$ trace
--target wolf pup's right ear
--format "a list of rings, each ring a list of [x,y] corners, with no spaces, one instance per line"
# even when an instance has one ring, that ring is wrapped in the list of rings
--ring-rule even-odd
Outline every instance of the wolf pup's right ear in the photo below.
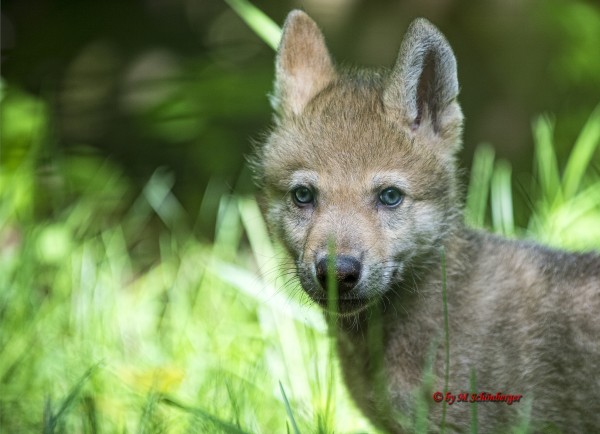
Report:
[[[462,113],[456,101],[459,91],[456,60],[451,48],[446,39],[435,26],[425,19],[419,18],[410,25],[401,45],[398,57],[384,92],[384,106],[416,133],[435,134],[442,138],[458,142],[462,125]]]
[[[335,78],[336,74],[331,58],[325,44],[324,37],[314,21],[305,12],[294,10],[289,13],[283,27],[283,32],[276,59],[276,74],[274,94],[271,99],[272,105],[276,112],[283,115],[297,115],[301,113],[309,102]]]

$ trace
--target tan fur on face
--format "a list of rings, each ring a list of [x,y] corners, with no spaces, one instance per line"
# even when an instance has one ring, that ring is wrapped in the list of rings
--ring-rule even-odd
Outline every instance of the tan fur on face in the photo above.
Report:
[[[262,204],[272,234],[282,240],[296,264],[298,278],[306,293],[325,308],[327,293],[318,280],[316,263],[327,256],[330,239],[335,241],[335,255],[351,257],[360,263],[360,280],[336,301],[350,305],[338,322],[338,344],[340,359],[348,388],[360,408],[378,426],[391,432],[411,432],[397,417],[397,411],[414,420],[416,397],[425,396],[431,432],[438,431],[443,406],[429,399],[435,390],[443,391],[445,371],[441,252],[445,252],[450,345],[449,392],[469,392],[472,373],[476,376],[477,392],[523,394],[524,400],[519,404],[488,403],[477,406],[479,432],[504,432],[517,421],[530,399],[532,431],[538,432],[548,425],[569,432],[591,432],[600,425],[600,259],[597,254],[576,254],[554,251],[529,243],[508,241],[463,227],[455,156],[460,146],[462,124],[454,55],[441,33],[425,20],[417,20],[408,30],[392,71],[335,71],[320,31],[307,15],[295,10],[288,17],[276,63],[275,106],[277,113],[271,133],[254,158],[254,168],[263,193]],[[470,403],[447,408],[447,431],[465,432],[470,428]],[[381,191],[392,187],[403,193],[403,200],[396,206],[386,206],[380,199]],[[297,187],[309,188],[315,200],[299,204],[292,196]],[[432,367],[433,386],[423,388],[426,364]]]
[[[273,104],[276,110],[280,109],[287,114],[300,114],[307,103],[320,91],[335,78],[335,72],[323,38],[315,23],[302,12],[294,11],[289,15],[285,25],[281,43],[276,62],[276,90]],[[293,43],[287,44],[287,39],[293,39]]]
[[[286,201],[287,213],[278,206],[268,214],[271,225],[294,254],[306,287],[313,278],[315,257],[324,254],[329,238],[335,238],[339,253],[353,252],[365,260],[365,282],[361,295],[369,296],[379,291],[368,282],[391,282],[389,269],[400,256],[403,261],[424,253],[438,244],[437,239],[447,230],[446,215],[456,197],[452,148],[452,144],[447,145],[448,152],[435,154],[436,148],[446,146],[443,139],[430,140],[429,133],[423,136],[403,127],[397,120],[397,113],[383,106],[384,79],[376,74],[370,80],[345,77],[333,82],[306,106],[302,115],[282,119],[280,127],[274,132],[265,146],[262,162],[268,194],[273,198],[284,196],[297,184],[313,185],[320,205],[310,218]],[[376,207],[379,190],[389,186],[397,186],[405,195],[403,209],[412,211],[401,214]],[[439,188],[434,188],[423,181],[429,178],[440,179]],[[428,243],[417,243],[412,233],[419,233]],[[362,232],[345,233],[347,227],[362,227]],[[398,246],[391,250],[389,239],[398,239]],[[312,175],[298,178],[298,173],[304,173],[310,168]],[[367,246],[367,252],[360,253]]]

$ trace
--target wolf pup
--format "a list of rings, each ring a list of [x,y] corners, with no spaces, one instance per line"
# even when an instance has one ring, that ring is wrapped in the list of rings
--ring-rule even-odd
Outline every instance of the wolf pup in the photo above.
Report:
[[[409,27],[392,71],[348,71],[335,68],[317,25],[302,11],[292,11],[286,20],[276,60],[275,88],[272,102],[276,113],[272,130],[255,155],[255,170],[262,192],[262,205],[271,233],[282,241],[294,260],[298,278],[306,294],[327,312],[335,302],[338,348],[347,387],[358,405],[377,427],[393,433],[412,432],[419,415],[428,414],[428,431],[439,431],[443,419],[446,430],[464,432],[470,429],[474,404],[479,432],[501,432],[520,423],[528,423],[531,431],[593,432],[600,429],[600,257],[595,254],[573,254],[553,250],[530,243],[506,240],[464,227],[455,156],[460,147],[463,118],[457,99],[459,90],[455,57],[443,35],[425,19],[416,19]],[[336,300],[328,300],[328,282],[337,282]],[[446,387],[446,350],[449,354],[448,382]],[[443,325],[447,308],[448,328]]]

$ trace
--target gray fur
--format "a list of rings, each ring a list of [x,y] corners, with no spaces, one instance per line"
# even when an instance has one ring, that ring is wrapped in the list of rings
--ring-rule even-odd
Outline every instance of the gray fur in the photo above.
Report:
[[[458,96],[459,90],[455,57],[445,37],[426,19],[418,18],[411,24],[405,36],[400,49],[397,62],[390,76],[388,85],[384,93],[384,102],[388,107],[396,109],[404,114],[408,123],[416,127],[428,116],[433,123],[441,122],[445,110]]]

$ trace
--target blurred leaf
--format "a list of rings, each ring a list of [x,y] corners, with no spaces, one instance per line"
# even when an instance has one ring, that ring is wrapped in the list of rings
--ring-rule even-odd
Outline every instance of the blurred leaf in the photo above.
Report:
[[[576,193],[590,163],[591,159],[600,143],[600,104],[592,113],[583,128],[572,150],[564,172],[563,183],[563,191],[566,199],[571,198]]]
[[[281,36],[281,28],[263,12],[247,0],[224,0],[230,6],[262,40],[274,50],[278,47]]]
[[[560,177],[553,139],[554,123],[546,116],[539,116],[533,123],[532,127],[534,136],[535,150],[535,160],[537,172],[537,177],[541,188],[539,195],[551,203],[555,200],[560,188]]]
[[[167,171],[163,168],[157,168],[144,188],[144,195],[148,202],[167,227],[174,231],[178,223],[185,219],[186,212],[171,191],[175,181],[173,174]]]
[[[177,408],[201,418],[208,420],[221,432],[228,434],[246,434],[248,433],[237,426],[227,421],[221,419],[204,410],[198,408],[187,406],[177,402],[170,398],[165,397],[160,401],[163,403]]]
[[[284,401],[286,412],[288,415],[289,420],[291,423],[293,430],[294,434],[300,434],[300,432],[292,411],[290,404],[286,395],[285,391],[281,382],[279,382],[279,385],[282,396]]]
[[[41,230],[37,240],[37,249],[39,257],[42,263],[59,263],[65,259],[72,250],[72,235],[66,225],[57,224],[53,224],[46,227]]]
[[[0,112],[0,164],[5,167],[14,168],[23,162],[33,148],[39,145],[41,140],[46,138],[47,130],[48,113],[46,105],[41,101],[12,87],[6,87],[2,84],[2,108]]]
[[[52,413],[51,401],[48,398],[47,402],[46,413],[44,419],[46,423],[44,425],[44,434],[53,434],[56,430],[65,414],[68,411],[75,401],[84,385],[97,369],[99,365],[95,365],[88,369],[75,385],[71,389],[68,395],[64,400],[56,413]]]
[[[494,231],[507,236],[514,235],[514,217],[512,201],[511,175],[512,171],[511,166],[507,161],[499,160],[496,164],[492,177],[491,184],[491,202],[492,220]]]
[[[482,144],[477,147],[475,151],[468,189],[465,211],[467,222],[475,227],[483,227],[485,222],[485,218],[491,178],[493,173],[495,152],[492,146],[488,144]]]

